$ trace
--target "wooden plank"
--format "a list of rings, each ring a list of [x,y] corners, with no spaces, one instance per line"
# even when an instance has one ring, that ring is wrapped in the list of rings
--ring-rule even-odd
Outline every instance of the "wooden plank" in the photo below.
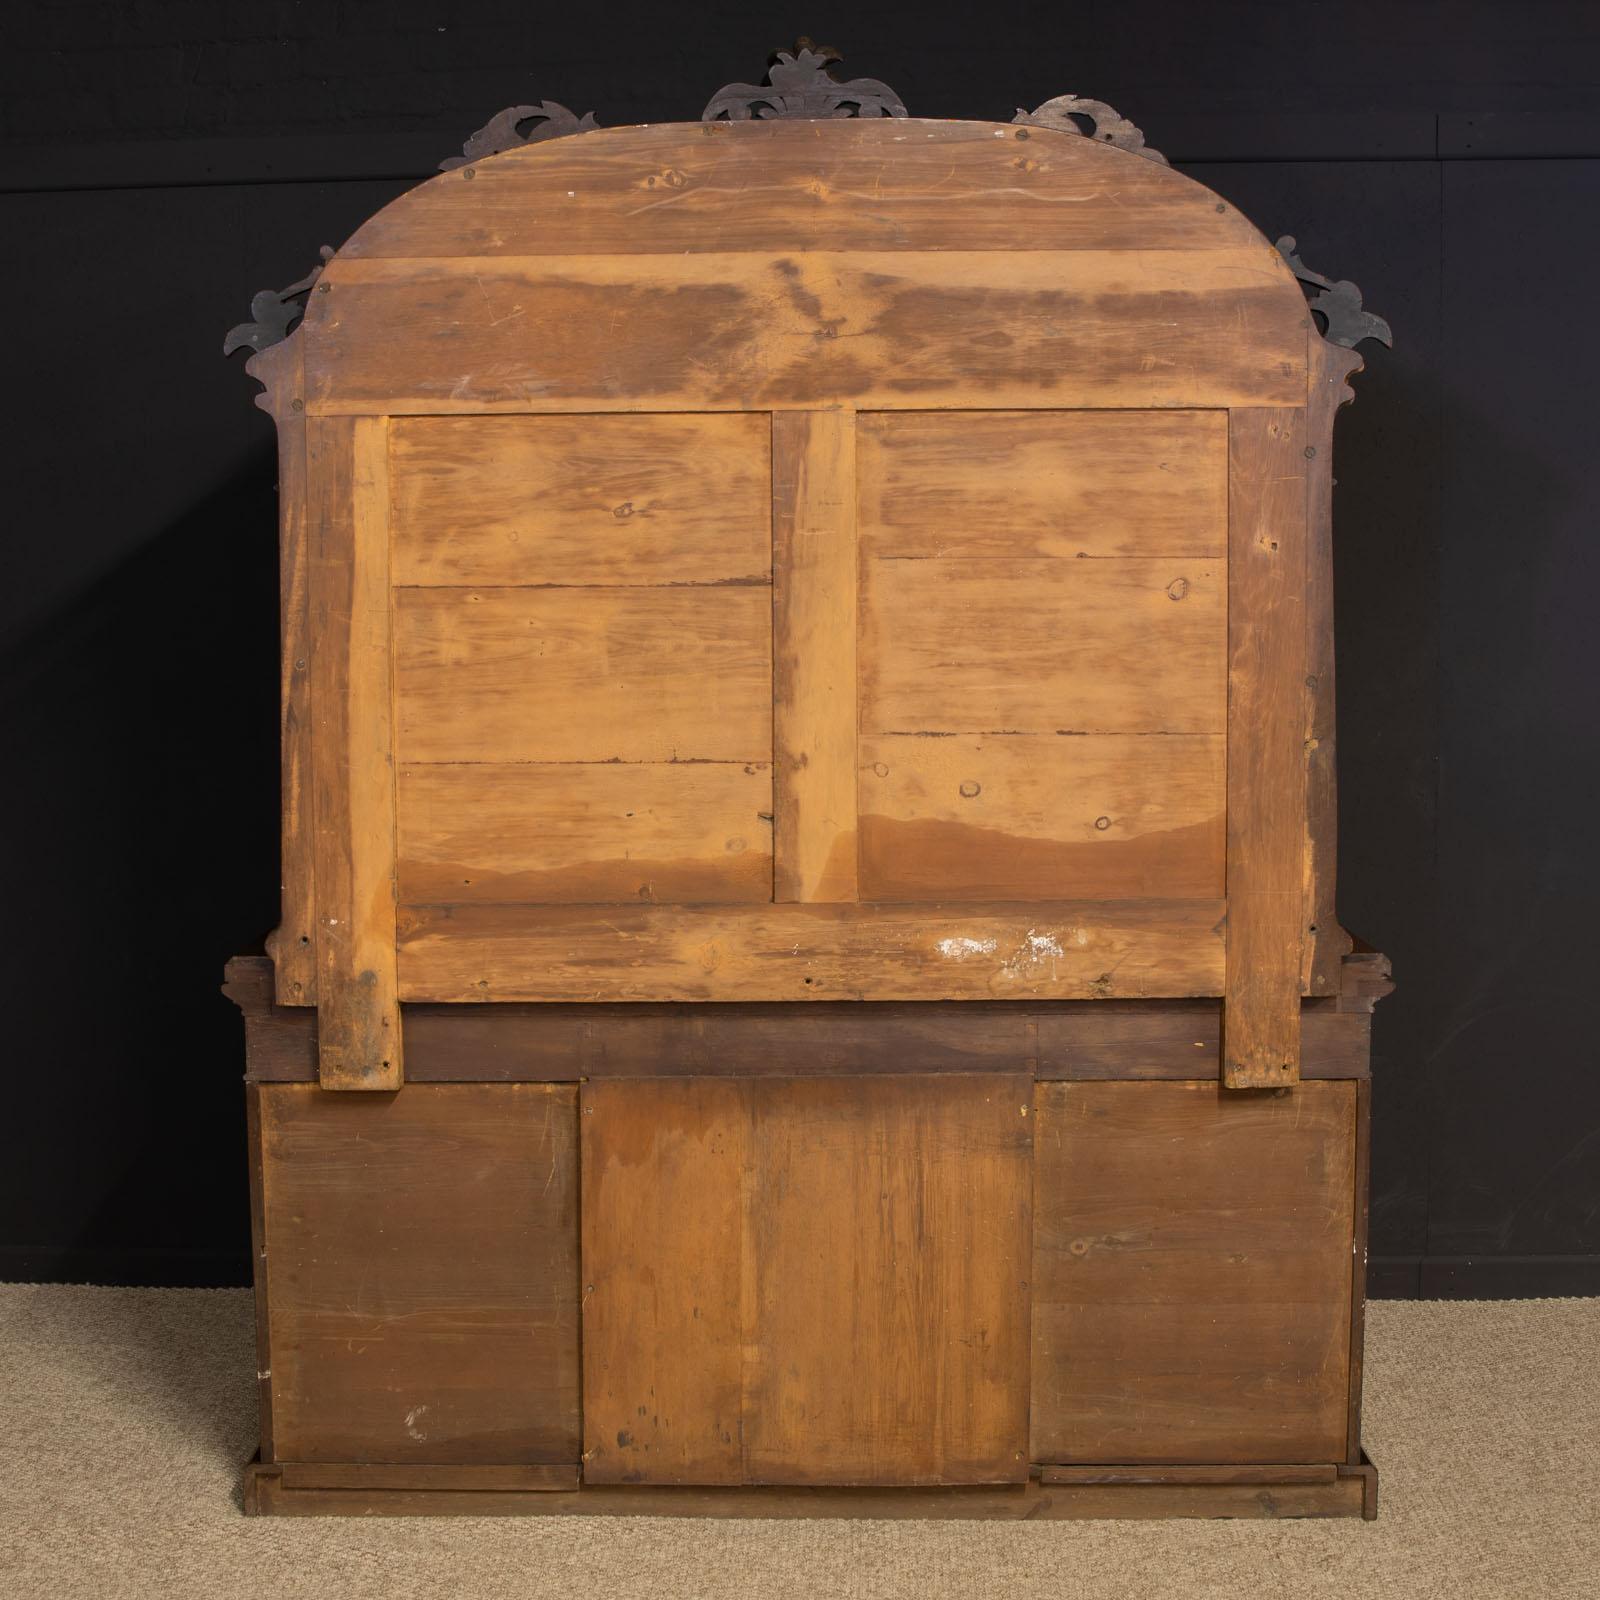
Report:
[[[674,584],[765,581],[770,574],[769,429],[765,416],[733,413],[718,415],[652,416],[436,417],[399,419],[393,427],[394,582],[407,585]]]
[[[531,907],[519,905],[405,906],[400,914],[401,997],[414,1001],[578,1001],[1102,998],[1216,994],[1222,977],[1221,903],[1195,900],[1027,904],[1020,907],[871,905]]]
[[[1348,379],[1364,365],[1360,354],[1312,334],[1310,341],[1307,419],[1307,528],[1305,546],[1306,662],[1306,765],[1305,934],[1302,959],[1302,988],[1311,995],[1337,994],[1341,962],[1352,947],[1351,936],[1338,924],[1336,905],[1337,833],[1337,788],[1332,509],[1332,447],[1337,413],[1354,396]]]
[[[1217,559],[1096,559],[863,561],[860,722],[863,734],[922,733],[1147,734],[1222,733],[1226,725],[1227,661],[1226,565]]]
[[[878,901],[1183,898],[1217,898],[1224,887],[1225,740],[1218,734],[1149,737],[1131,735],[946,737],[868,736],[859,743],[860,897]]]
[[[256,1339],[256,1376],[260,1455],[269,1462],[276,1456],[272,1398],[271,1333],[265,1206],[264,1164],[260,1106],[263,1090],[252,1082],[246,1086],[247,1142],[249,1168],[252,1276]]]
[[[1045,1465],[1040,1470],[1040,1482],[1045,1485],[1136,1484],[1302,1484],[1334,1482],[1338,1475],[1335,1465],[1329,1464],[1127,1466]]]
[[[1365,1458],[1361,1440],[1361,1425],[1364,1373],[1364,1337],[1370,1220],[1371,1106],[1371,1079],[1356,1085],[1352,1260],[1347,1446],[1345,1461],[1352,1467],[1359,1467]],[[1368,1514],[1375,1515],[1376,1480],[1374,1475],[1371,1497],[1374,1503]]]
[[[321,1490],[285,1488],[281,1468],[252,1463],[245,1475],[244,1509],[247,1515],[326,1516],[552,1515],[677,1516],[701,1518],[1054,1521],[1058,1520],[1259,1519],[1362,1517],[1366,1482],[1360,1474],[1341,1475],[1331,1484],[1140,1484],[1042,1485],[1036,1480],[1023,1484],[926,1488],[666,1487],[639,1485],[586,1485],[576,1492]]]
[[[904,1077],[764,1079],[748,1083],[755,1143],[744,1225],[753,1319],[744,1336],[744,1477],[750,1482],[899,1484],[1022,1481],[1027,1472],[1032,1083],[1025,1075],[933,1078]]]
[[[780,902],[849,901],[856,899],[856,509],[855,417],[852,413],[786,412],[772,416],[773,656],[775,867],[773,898]]]
[[[267,387],[256,402],[273,417],[277,432],[278,458],[280,622],[280,921],[266,940],[266,952],[273,958],[277,997],[283,1004],[314,1005],[317,998],[311,773],[310,653],[311,643],[306,422],[303,399],[303,339],[290,338],[251,357],[249,371]]]
[[[1304,411],[1265,409],[1234,412],[1230,420],[1230,540],[1228,602],[1228,701],[1227,974],[1224,995],[1223,1082],[1231,1089],[1291,1085],[1299,1075],[1299,1013],[1305,882],[1306,765],[1304,748],[1306,459]]]
[[[1173,251],[1227,242],[1247,252],[1264,244],[1247,220],[1205,188],[1173,170],[1062,131],[974,121],[850,119],[618,127],[523,147],[447,174],[402,195],[364,224],[339,257],[605,253],[801,250],[831,238],[873,249],[1015,249],[1020,240],[1049,249],[1134,247]]]
[[[560,1464],[578,1459],[579,1425],[576,1091],[567,1085],[415,1085],[384,1097],[327,1095],[312,1085],[270,1085],[259,1089],[264,1168],[275,1442],[279,1456],[293,1462]]]
[[[982,1076],[635,1080],[587,1084],[583,1090],[585,1481],[646,1483],[1015,1481],[1026,1477],[1031,1082],[1024,1074]]]
[[[524,1492],[575,1491],[580,1483],[580,1465],[575,1461],[567,1464],[453,1465],[347,1463],[278,1463],[278,1468],[285,1490],[387,1490],[475,1492],[494,1491],[520,1491]]]
[[[1219,1046],[1220,1002],[1201,1000],[1015,1002],[967,1000],[942,1002],[858,1002],[678,1004],[410,1004],[404,1007],[409,1082],[560,1081],[664,1075],[794,1075],[958,1071],[1028,1071],[1046,1080],[1214,1079]],[[271,1004],[271,964],[260,957],[230,961],[226,993],[240,1005],[246,1025],[246,1077],[250,1082],[310,1081],[316,1077],[315,1012]],[[1370,1017],[1313,1003],[1303,1009],[1303,1077],[1365,1079]]]
[[[755,765],[771,761],[771,601],[767,586],[673,589],[400,589],[395,591],[395,668],[399,751],[403,762],[723,760]]]
[[[345,421],[315,420],[308,424],[312,719],[312,800],[321,1081],[327,1089],[393,1090],[404,1080],[395,968],[393,708],[388,560],[386,419],[373,417]]]
[[[830,409],[1070,408],[1121,409],[1304,405],[1306,389],[1305,303],[1270,246],[1161,250],[838,252],[831,236],[792,253],[642,254],[386,259],[340,255],[326,269],[307,314],[307,405],[312,414]]]
[[[745,1085],[735,1080],[685,1078],[586,1084],[582,1091],[583,1408],[585,1481],[593,1483],[628,1482],[734,1484],[742,1481],[741,1405],[743,1309],[740,1259],[745,1173],[749,1159],[749,1109]]]
[[[1033,1457],[1056,1463],[1321,1462],[1344,1458],[1347,1425],[1355,1084],[1311,1082],[1286,1095],[1227,1096],[1213,1083],[1081,1083],[1037,1085]]]
[[[1084,411],[1049,412],[873,413],[860,418],[861,525],[863,553],[876,557],[915,558],[1118,557],[1225,557],[1227,544],[1227,417],[1220,411]]]
[[[701,762],[596,764],[487,762],[462,765],[404,764],[397,774],[398,892],[407,902],[518,901],[537,903],[771,901],[773,880],[771,767],[764,765]]]

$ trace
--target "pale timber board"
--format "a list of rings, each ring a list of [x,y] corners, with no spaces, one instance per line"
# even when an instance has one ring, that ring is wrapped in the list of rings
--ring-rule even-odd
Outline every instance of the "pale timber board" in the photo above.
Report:
[[[326,1088],[393,1090],[404,1080],[396,979],[394,870],[395,842],[386,418],[342,420],[314,419],[308,424],[308,449],[312,712],[312,786],[320,1074]]]
[[[1219,558],[1163,558],[862,561],[860,725],[864,733],[1221,733],[1226,725],[1226,566]]]
[[[870,900],[1028,900],[1220,897],[1224,886],[1225,740],[1218,734],[1134,736],[868,736],[860,744],[861,899]]]
[[[1282,264],[1264,243],[1259,250],[883,253],[834,251],[336,261],[323,276],[306,317],[307,407],[314,414],[812,409],[854,404],[861,409],[1198,407],[1303,404],[1307,390],[1304,301],[1285,295]]]
[[[399,895],[408,901],[517,901],[530,903],[771,901],[772,895],[772,778],[770,766],[729,762],[609,763],[402,764],[397,781]]]
[[[871,413],[859,418],[860,510],[863,554],[878,557],[917,558],[1092,557],[1225,557],[1227,544],[1227,417],[1220,411],[1041,411],[1033,412]]]
[[[855,782],[857,581],[855,417],[851,413],[783,412],[772,417],[773,467],[775,900],[782,901],[850,901],[857,897]]]
[[[873,250],[1014,250],[1021,240],[1041,250],[1135,248],[1178,251],[1228,244],[1247,254],[1270,247],[1246,218],[1207,189],[1171,169],[1067,132],[973,121],[844,119],[670,125],[603,129],[518,148],[434,179],[391,203],[363,226],[339,257],[374,257],[693,252],[810,248],[841,237]],[[1300,293],[1283,268],[1285,292]]]
[[[1217,900],[1013,904],[888,906],[840,904],[668,906],[407,905],[401,909],[399,947],[402,998],[409,1001],[694,1001],[868,999],[1080,999],[1217,994],[1223,977],[1222,903]]]
[[[403,761],[640,761],[719,760],[761,765],[771,761],[771,589],[762,585],[667,588],[402,588],[395,591],[397,738]]]
[[[393,427],[394,582],[408,585],[639,585],[767,581],[771,567],[769,426],[765,415],[729,414],[661,416],[428,417],[400,419]]]
[[[1230,417],[1230,501],[1228,722],[1227,965],[1223,1019],[1223,1079],[1234,1088],[1281,1086],[1296,1081],[1299,1069],[1299,1022],[1304,930],[1306,825],[1305,664],[1306,412],[1275,408],[1238,410]]]

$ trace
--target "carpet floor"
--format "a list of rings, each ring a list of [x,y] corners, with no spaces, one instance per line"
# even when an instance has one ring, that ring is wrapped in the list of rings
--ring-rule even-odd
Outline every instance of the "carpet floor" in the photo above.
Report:
[[[1142,1597],[1441,1597],[1600,1598],[1600,1300],[1372,1304],[1369,1311],[1366,1443],[1383,1476],[1378,1522],[704,1522],[676,1519],[244,1519],[239,1508],[240,1467],[254,1449],[253,1312],[248,1292],[0,1286],[0,1594],[6,1600],[225,1597],[562,1597],[566,1600],[899,1596],[1138,1600]]]

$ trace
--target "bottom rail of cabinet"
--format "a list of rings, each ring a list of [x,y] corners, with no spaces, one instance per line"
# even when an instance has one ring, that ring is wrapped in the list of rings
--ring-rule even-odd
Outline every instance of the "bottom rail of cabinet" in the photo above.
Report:
[[[1038,1466],[1025,1484],[948,1487],[859,1487],[582,1485],[578,1467],[476,1467],[250,1463],[244,1478],[244,1511],[250,1515],[360,1516],[529,1515],[689,1516],[707,1517],[1052,1520],[1376,1517],[1378,1472],[1364,1454],[1360,1465]]]

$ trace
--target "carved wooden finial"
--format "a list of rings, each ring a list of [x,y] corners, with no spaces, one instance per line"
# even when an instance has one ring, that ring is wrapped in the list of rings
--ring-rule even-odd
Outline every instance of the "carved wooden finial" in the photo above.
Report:
[[[838,50],[800,38],[793,51],[777,50],[771,56],[765,84],[730,83],[713,95],[702,114],[701,121],[785,118],[904,117],[909,113],[897,94],[880,80],[865,78],[843,80],[835,76],[831,66],[843,58]]]
[[[333,247],[324,245],[320,250],[321,262],[304,278],[280,291],[263,290],[253,296],[251,306],[253,320],[236,325],[226,334],[223,349],[224,357],[245,346],[259,353],[286,338],[303,316],[307,297],[321,275],[323,268],[335,253]]]
[[[553,101],[542,101],[536,104],[512,106],[499,112],[465,141],[461,156],[448,158],[439,163],[439,172],[452,171],[488,157],[528,144],[598,128],[594,113],[590,111],[580,118],[568,108]]]
[[[1144,156],[1163,165],[1169,164],[1164,155],[1146,145],[1142,131],[1104,102],[1071,94],[1066,94],[1048,100],[1030,112],[1018,107],[1013,123],[1044,126],[1081,134],[1119,149]]]
[[[1299,257],[1295,237],[1286,235],[1276,240],[1276,247],[1295,276],[1302,284],[1318,291],[1307,295],[1310,311],[1320,320],[1324,337],[1331,343],[1352,349],[1365,339],[1372,338],[1392,349],[1392,332],[1385,319],[1363,309],[1361,290],[1350,280],[1332,280],[1306,267]]]

